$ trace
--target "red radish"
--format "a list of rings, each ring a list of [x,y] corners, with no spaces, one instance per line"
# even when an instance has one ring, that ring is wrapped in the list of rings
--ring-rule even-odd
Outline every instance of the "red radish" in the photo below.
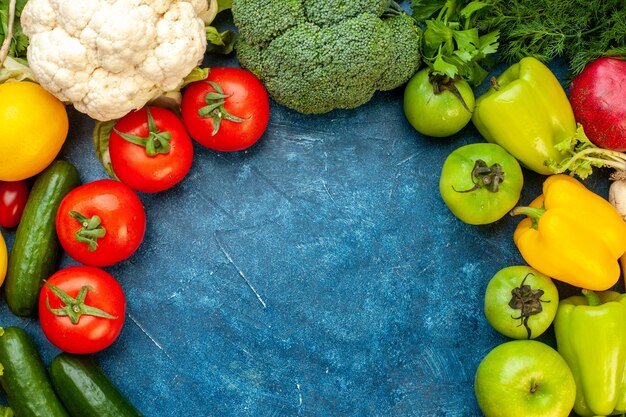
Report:
[[[615,57],[603,57],[590,62],[572,81],[570,87],[570,99],[577,122],[581,124],[589,140],[599,147],[619,151],[626,151],[626,61]]]

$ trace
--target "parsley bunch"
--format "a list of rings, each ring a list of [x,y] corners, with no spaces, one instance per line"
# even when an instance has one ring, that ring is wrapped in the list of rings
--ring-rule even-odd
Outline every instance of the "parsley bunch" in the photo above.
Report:
[[[411,0],[412,15],[416,21],[424,26],[422,45],[423,60],[435,75],[447,76],[451,79],[458,77],[465,79],[472,86],[479,86],[488,74],[487,68],[493,63],[492,55],[497,51],[499,44],[499,30],[493,30],[488,33],[481,33],[477,25],[477,20],[489,7],[488,3],[481,1],[445,0]]]

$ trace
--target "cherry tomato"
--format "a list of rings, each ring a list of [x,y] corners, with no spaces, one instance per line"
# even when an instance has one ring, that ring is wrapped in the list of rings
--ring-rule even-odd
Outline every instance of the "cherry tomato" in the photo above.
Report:
[[[7,182],[0,182],[0,226],[8,228],[12,228],[18,225],[21,219],[21,217],[29,195],[29,188],[27,184],[23,179],[19,181]]]
[[[118,181],[107,179],[101,179],[79,186],[68,193],[61,202],[56,217],[56,231],[63,249],[75,260],[86,265],[97,266],[109,266],[128,258],[135,252],[142,242],[146,227],[146,216],[142,202],[131,188]]]
[[[191,83],[184,90],[181,108],[183,122],[192,138],[207,148],[219,151],[238,151],[250,147],[260,139],[266,129],[269,119],[269,101],[267,93],[262,83],[251,72],[238,68],[211,68],[207,79]]]
[[[77,354],[90,354],[101,350],[109,346],[116,340],[123,326],[126,306],[126,299],[122,288],[114,277],[100,268],[85,266],[71,266],[56,272],[46,281],[39,295],[38,307],[40,323],[44,334],[53,345],[66,352]]]
[[[110,135],[109,152],[113,171],[122,182],[134,189],[141,192],[158,192],[170,188],[182,180],[187,174],[192,166],[193,154],[193,144],[181,120],[172,111],[159,107],[144,107],[121,118],[115,125]]]

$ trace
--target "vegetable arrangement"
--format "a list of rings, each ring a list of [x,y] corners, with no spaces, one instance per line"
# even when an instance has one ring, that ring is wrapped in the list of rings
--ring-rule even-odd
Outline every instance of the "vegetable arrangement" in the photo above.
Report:
[[[475,397],[486,416],[529,416],[532,410],[514,402],[513,383],[530,397],[544,395],[544,386],[531,376],[541,362],[560,377],[562,396],[542,396],[540,415],[568,416],[572,408],[580,417],[626,413],[623,379],[626,369],[626,296],[614,291],[626,263],[626,201],[618,189],[626,179],[626,134],[624,126],[625,51],[613,34],[625,20],[620,11],[603,23],[585,20],[590,29],[575,40],[565,31],[565,11],[558,8],[552,20],[526,22],[506,11],[511,4],[529,8],[523,1],[412,0],[412,16],[390,0],[350,2],[316,1],[232,1],[232,16],[239,36],[209,26],[217,12],[230,8],[229,2],[171,1],[130,6],[128,2],[93,1],[71,9],[66,3],[43,0],[18,1],[14,6],[0,0],[9,13],[0,15],[0,39],[8,56],[0,60],[0,226],[17,230],[9,253],[0,233],[0,278],[10,310],[20,317],[37,317],[45,337],[61,352],[46,369],[30,336],[20,327],[7,327],[0,336],[0,383],[16,416],[141,416],[88,356],[112,346],[123,328],[127,301],[121,282],[103,269],[131,258],[143,242],[148,220],[139,193],[163,193],[181,183],[192,169],[195,144],[220,152],[250,150],[263,136],[270,120],[270,100],[305,114],[352,109],[368,102],[376,92],[404,87],[403,107],[408,123],[423,135],[441,138],[452,137],[471,123],[487,142],[466,145],[451,152],[441,168],[439,191],[445,205],[465,224],[482,225],[505,221],[506,214],[523,215],[511,239],[528,265],[504,267],[487,284],[483,306],[486,319],[497,331],[512,339],[489,352],[476,370]],[[76,167],[56,159],[68,133],[67,104],[95,120],[93,139],[97,157],[110,177],[82,184]],[[609,201],[588,189],[583,182],[597,168],[615,168]],[[229,54],[234,44],[242,68],[200,68],[208,47]],[[544,62],[566,52],[574,75],[569,96]],[[524,207],[520,202],[526,169],[545,177],[542,194]],[[477,99],[473,89],[483,84],[494,61],[508,56],[517,58],[503,73],[489,81],[491,87]],[[561,300],[554,281],[581,289],[584,295]],[[56,260],[61,249],[81,265],[56,270]],[[576,19],[598,13],[602,6],[593,3],[571,13]],[[536,339],[554,326],[556,350]],[[504,372],[516,365],[515,381],[505,381]]]

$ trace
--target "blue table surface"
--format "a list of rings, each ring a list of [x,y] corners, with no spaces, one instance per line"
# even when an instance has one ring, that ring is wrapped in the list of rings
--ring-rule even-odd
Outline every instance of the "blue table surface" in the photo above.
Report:
[[[469,226],[456,219],[443,203],[438,190],[439,173],[446,155],[462,145],[483,141],[471,124],[453,138],[437,139],[422,137],[406,121],[402,105],[403,88],[377,95],[365,106],[318,115],[303,115],[272,103],[270,125],[261,140],[247,152],[219,153],[196,145],[193,167],[184,182],[159,194],[139,194],[146,208],[148,224],[144,242],[132,258],[107,269],[121,282],[127,297],[127,316],[121,335],[112,346],[94,356],[108,377],[148,417],[185,416],[386,416],[482,416],[473,394],[473,379],[478,363],[493,347],[507,340],[490,327],[481,310],[486,283],[502,267],[525,264],[511,238],[518,219],[508,216],[489,226]],[[92,120],[68,107],[71,128],[61,156],[78,166],[83,183],[107,177],[91,146]],[[15,318],[1,299],[0,324],[23,326],[35,339],[46,364],[60,352],[46,340],[36,319]],[[526,170],[521,203],[528,203],[539,193],[543,177]],[[608,196],[608,172],[598,171],[584,183],[604,197]],[[212,66],[238,66],[232,57],[206,57]],[[60,255],[59,269],[76,263],[65,254]],[[551,65],[557,76],[564,81],[565,65]],[[553,345],[551,330],[539,339]],[[11,246],[14,230],[2,230]],[[495,76],[505,68],[502,64],[491,71]],[[563,295],[573,289],[559,283]]]

